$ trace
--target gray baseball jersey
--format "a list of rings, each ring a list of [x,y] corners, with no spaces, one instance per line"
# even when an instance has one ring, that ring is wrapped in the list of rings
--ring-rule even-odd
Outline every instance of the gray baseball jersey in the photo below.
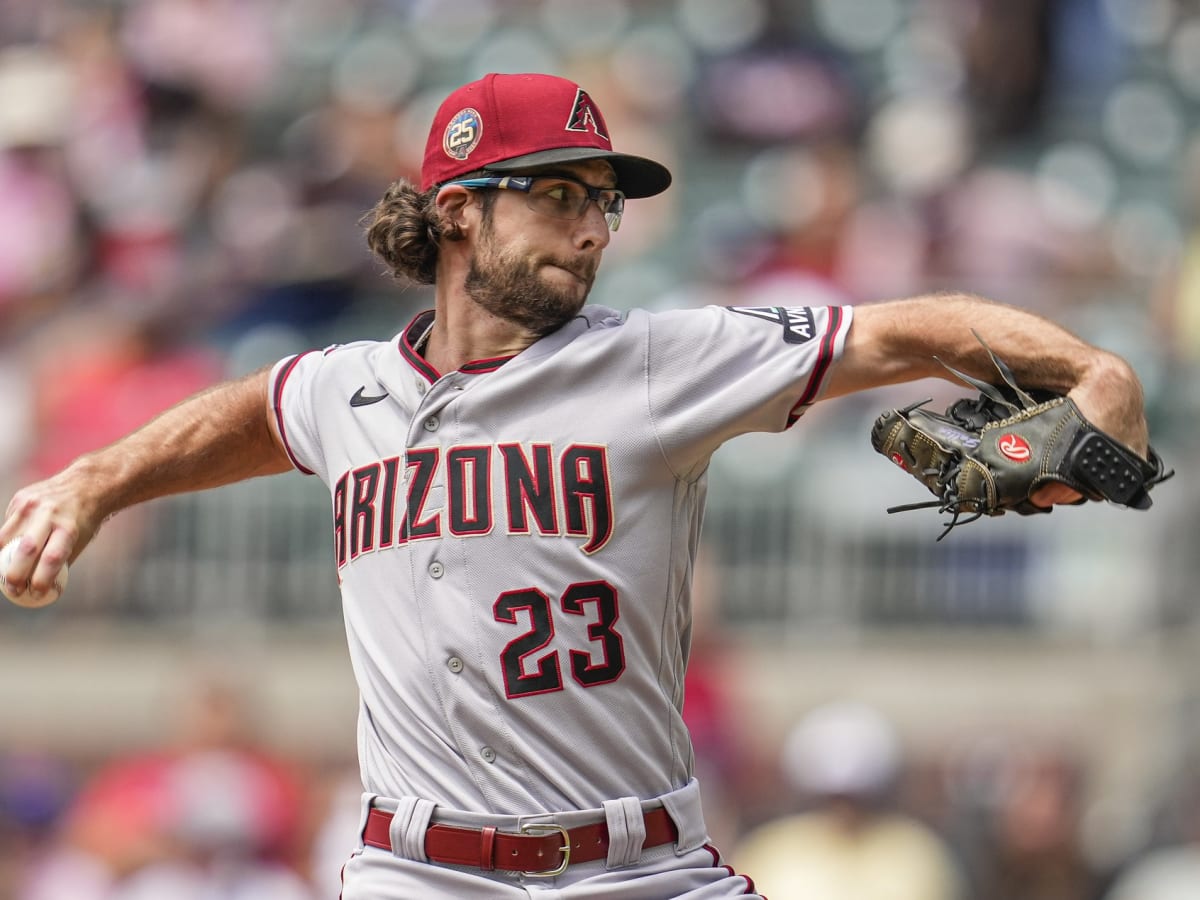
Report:
[[[271,382],[278,425],[295,467],[320,477],[331,490],[334,546],[352,666],[360,689],[359,756],[366,791],[389,797],[420,796],[457,809],[504,814],[595,808],[608,798],[658,796],[688,784],[694,764],[681,713],[690,631],[689,589],[702,520],[709,458],[724,441],[747,431],[784,431],[818,398],[830,367],[841,353],[852,316],[851,308],[701,308],[655,313],[589,307],[572,322],[513,357],[478,360],[441,375],[412,349],[433,317],[425,312],[392,341],[350,343],[285,359],[276,364]]]

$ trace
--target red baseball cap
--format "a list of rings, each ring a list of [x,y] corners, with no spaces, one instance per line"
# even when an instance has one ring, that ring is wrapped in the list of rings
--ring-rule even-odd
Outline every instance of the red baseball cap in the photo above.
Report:
[[[543,74],[490,74],[455,90],[438,108],[429,134],[422,167],[422,191],[478,170],[508,172],[554,163],[596,159],[608,160],[617,176],[617,188],[631,198],[649,197],[665,190],[672,182],[668,168],[650,159],[614,152],[605,122],[595,102],[574,81]]]

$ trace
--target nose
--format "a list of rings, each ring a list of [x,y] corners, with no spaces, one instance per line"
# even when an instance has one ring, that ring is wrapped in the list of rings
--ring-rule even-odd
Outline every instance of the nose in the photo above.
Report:
[[[583,215],[577,222],[577,227],[575,233],[575,244],[581,249],[604,249],[612,238],[607,222],[598,202],[588,202],[587,206]]]

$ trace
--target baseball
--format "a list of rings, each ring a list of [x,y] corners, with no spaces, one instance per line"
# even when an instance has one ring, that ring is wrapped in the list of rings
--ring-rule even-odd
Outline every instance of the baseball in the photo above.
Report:
[[[39,593],[29,590],[27,586],[16,586],[9,583],[6,576],[20,537],[13,539],[0,550],[0,592],[9,600],[16,605],[28,608],[37,608],[49,605],[60,597],[68,583],[68,566],[64,564],[52,589]]]

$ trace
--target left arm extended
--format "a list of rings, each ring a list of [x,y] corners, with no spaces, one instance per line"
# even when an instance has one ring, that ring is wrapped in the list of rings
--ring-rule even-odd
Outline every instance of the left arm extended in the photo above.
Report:
[[[965,294],[936,294],[857,307],[842,358],[831,373],[825,396],[832,397],[881,386],[930,377],[958,381],[938,360],[985,381],[994,381],[995,369],[974,330],[1012,370],[1022,387],[1046,389],[1070,395],[1088,421],[1145,457],[1149,441],[1141,382],[1127,362],[1117,355],[1090,344],[1046,318],[1022,309]]]

